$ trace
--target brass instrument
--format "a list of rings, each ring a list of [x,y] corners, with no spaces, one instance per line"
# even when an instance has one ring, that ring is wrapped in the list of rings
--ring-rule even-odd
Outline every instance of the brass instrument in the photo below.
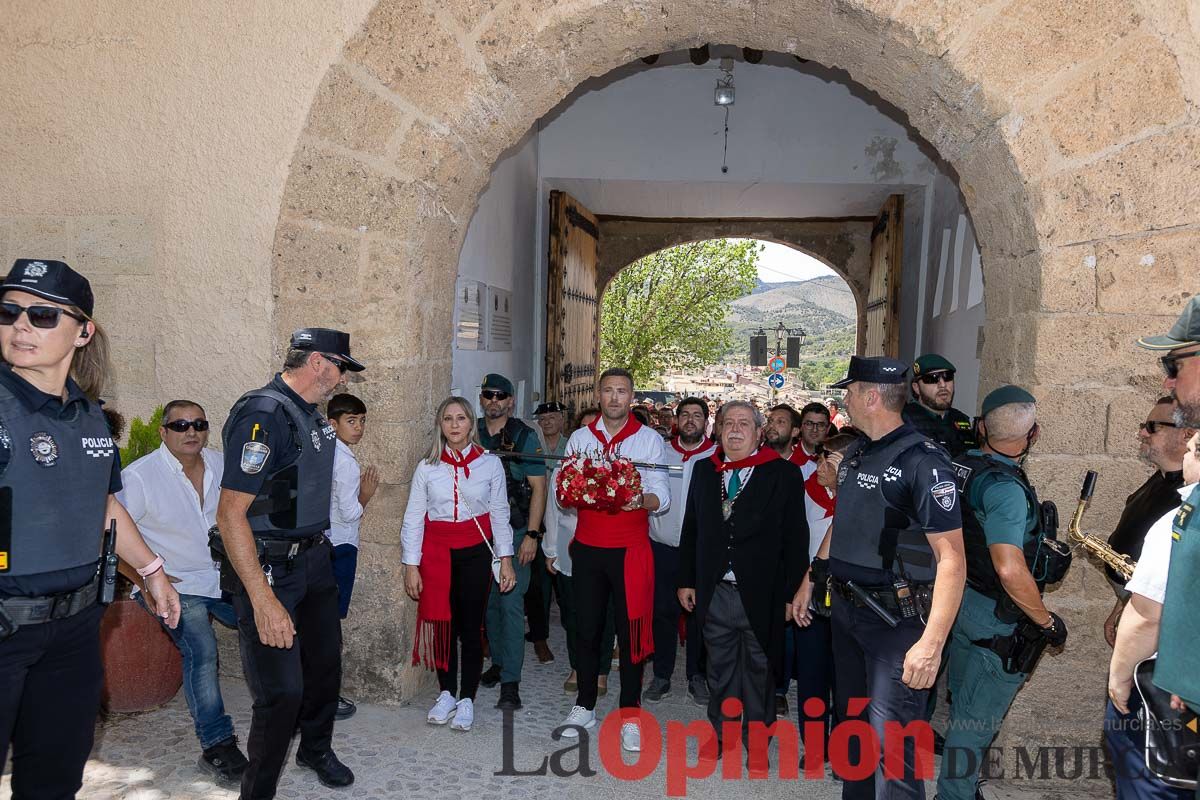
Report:
[[[1068,540],[1083,546],[1090,553],[1103,562],[1126,580],[1130,579],[1136,566],[1135,562],[1127,556],[1116,551],[1104,541],[1093,535],[1085,533],[1081,530],[1082,517],[1091,499],[1095,486],[1097,475],[1096,471],[1088,470],[1085,475],[1078,504],[1068,527]]]

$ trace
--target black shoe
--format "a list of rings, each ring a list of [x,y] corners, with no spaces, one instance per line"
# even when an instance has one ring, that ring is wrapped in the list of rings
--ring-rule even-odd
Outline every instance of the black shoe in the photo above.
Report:
[[[492,688],[500,683],[501,669],[498,664],[493,664],[489,669],[482,673],[480,680],[480,684],[487,688]]]
[[[934,733],[934,753],[939,756],[943,755],[946,740],[944,736],[936,731]]]
[[[337,759],[335,754],[330,750],[313,757],[307,757],[298,749],[295,762],[300,766],[313,770],[317,775],[319,782],[323,785],[330,788],[341,788],[353,784],[354,776],[351,770]]]
[[[237,745],[237,737],[231,737],[217,744],[204,750],[198,764],[200,768],[216,777],[219,781],[231,785],[236,785],[240,783],[241,777],[247,766],[248,761]]]
[[[648,688],[643,692],[642,697],[646,702],[656,703],[661,701],[664,697],[670,693],[671,687],[670,680],[659,678],[655,675],[652,679]]]
[[[522,702],[519,693],[519,682],[506,682],[501,684],[499,699],[495,706],[497,709],[506,710],[518,710],[522,708]]]
[[[339,696],[338,701],[337,709],[335,713],[335,720],[344,720],[353,716],[356,712],[356,706],[354,702],[346,698]]]
[[[789,713],[789,706],[787,696],[776,694],[776,714],[778,718],[786,718]]]

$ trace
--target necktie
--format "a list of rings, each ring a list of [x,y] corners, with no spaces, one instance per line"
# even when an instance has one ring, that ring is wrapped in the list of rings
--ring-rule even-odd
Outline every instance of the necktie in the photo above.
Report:
[[[734,499],[737,495],[740,489],[741,482],[740,477],[741,470],[732,470],[730,476],[727,491],[727,495],[730,500]]]

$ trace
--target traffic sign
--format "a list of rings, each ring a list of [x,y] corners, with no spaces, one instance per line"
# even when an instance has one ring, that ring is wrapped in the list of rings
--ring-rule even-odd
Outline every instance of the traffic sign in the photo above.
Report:
[[[779,356],[776,356],[769,360],[768,366],[773,373],[781,373],[785,367],[785,361],[783,357]]]
[[[768,377],[768,383],[770,387],[777,390],[782,389],[785,384],[785,375],[778,373],[774,373]]]

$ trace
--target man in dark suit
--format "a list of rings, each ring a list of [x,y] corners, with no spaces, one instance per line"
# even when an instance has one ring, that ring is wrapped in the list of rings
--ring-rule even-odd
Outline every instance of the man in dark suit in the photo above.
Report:
[[[801,472],[768,447],[758,448],[765,419],[751,404],[734,400],[723,407],[718,424],[721,451],[695,465],[682,527],[678,595],[683,608],[695,613],[708,653],[709,715],[720,744],[723,700],[734,696],[742,702],[743,741],[747,741],[748,724],[755,720],[769,725],[776,720],[774,690],[782,665],[785,624],[791,624],[791,601],[808,567],[808,537]],[[752,755],[752,769],[765,764],[765,753]]]

